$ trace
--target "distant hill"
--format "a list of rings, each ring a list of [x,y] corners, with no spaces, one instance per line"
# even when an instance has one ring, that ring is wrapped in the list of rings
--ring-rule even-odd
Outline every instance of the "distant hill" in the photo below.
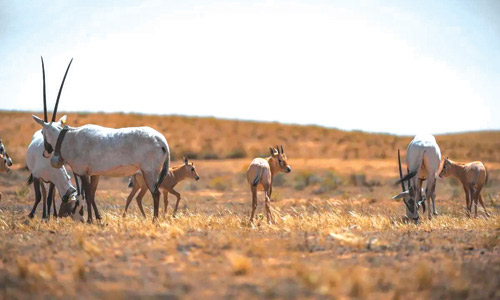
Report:
[[[276,123],[229,120],[203,117],[168,116],[153,116],[136,114],[68,113],[68,122],[69,126],[79,126],[90,123],[110,127],[150,126],[163,133],[167,139],[175,160],[185,154],[194,159],[219,159],[264,156],[268,155],[270,146],[283,145],[286,153],[291,158],[327,158],[331,157],[347,159],[357,158],[366,159],[396,158],[398,147],[405,153],[406,148],[412,137],[403,137],[386,134],[375,134],[356,131],[345,131],[317,126],[287,125]],[[483,131],[436,136],[443,155],[461,161],[482,160],[488,162],[500,162],[500,131]],[[0,135],[14,160],[23,165],[26,151],[34,132],[40,128],[31,118],[32,113],[0,111]],[[41,112],[35,114],[42,116]]]

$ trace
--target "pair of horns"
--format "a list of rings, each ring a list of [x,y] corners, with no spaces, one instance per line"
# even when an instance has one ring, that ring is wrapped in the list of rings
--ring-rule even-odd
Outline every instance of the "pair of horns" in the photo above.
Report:
[[[70,62],[69,63],[64,76],[58,93],[56,102],[52,116],[52,117],[51,121],[54,122],[56,118],[58,106],[61,94],[65,81],[65,80],[73,59],[72,58]],[[47,106],[46,101],[46,90],[45,77],[45,73],[43,57],[41,57],[42,66],[43,80],[43,94],[44,114],[44,122],[48,122]]]

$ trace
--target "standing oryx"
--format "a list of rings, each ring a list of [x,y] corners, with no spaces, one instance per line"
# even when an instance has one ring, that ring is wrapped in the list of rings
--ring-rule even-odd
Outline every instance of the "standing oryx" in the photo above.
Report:
[[[103,127],[95,125],[86,125],[79,127],[60,126],[55,121],[61,91],[71,63],[70,61],[65,74],[57,98],[51,122],[46,122],[34,115],[34,121],[41,125],[45,144],[45,151],[43,155],[47,156],[54,152],[51,158],[51,166],[59,168],[66,162],[77,176],[81,177],[88,209],[88,222],[92,221],[91,211],[93,206],[97,219],[101,219],[95,202],[95,194],[100,176],[130,176],[141,170],[146,184],[153,196],[154,202],[154,219],[158,218],[159,202],[159,193],[158,189],[161,183],[166,176],[169,168],[170,154],[168,145],[164,136],[150,127],[135,127],[116,129]],[[46,114],[45,77],[43,75],[44,97],[44,114]],[[42,58],[42,69],[44,75],[44,67]]]
[[[2,139],[0,139],[0,156],[2,160],[0,170],[2,172],[6,172],[6,173],[10,172],[10,168],[12,165],[13,164],[12,159],[11,159],[6,151],[5,147],[3,144]]]
[[[406,160],[409,173],[397,182],[400,183],[405,181],[409,182],[408,190],[409,196],[409,200],[404,199],[406,206],[407,217],[417,222],[419,218],[418,211],[418,206],[421,202],[422,198],[422,184],[425,179],[427,182],[425,192],[425,197],[427,201],[429,219],[431,219],[433,214],[437,215],[435,204],[435,192],[437,172],[439,168],[441,159],[441,154],[440,149],[433,135],[427,134],[415,136],[408,146]],[[432,197],[432,212],[430,202]]]
[[[247,180],[250,185],[252,194],[252,210],[250,220],[252,224],[257,204],[257,189],[259,186],[263,188],[265,193],[265,205],[267,221],[269,224],[271,220],[274,224],[274,219],[270,210],[270,199],[272,192],[272,185],[274,176],[279,172],[291,173],[291,168],[287,162],[287,158],[281,145],[281,152],[277,145],[276,149],[270,147],[270,152],[271,156],[266,159],[260,158],[255,158],[251,163],[247,171]]]
[[[44,183],[50,183],[48,199],[48,216],[50,216],[50,210],[52,202],[54,206],[54,216],[57,217],[56,206],[54,200],[54,186],[58,189],[59,194],[62,198],[62,203],[66,203],[69,200],[74,201],[76,190],[73,186],[64,166],[60,168],[53,168],[51,165],[50,159],[43,157],[44,147],[44,139],[40,129],[35,133],[27,151],[26,158],[26,164],[31,174],[27,184],[33,183],[36,199],[33,208],[29,215],[30,218],[33,218],[37,207],[42,197],[41,188],[43,193],[43,212],[42,217],[47,219],[45,197],[45,190]],[[66,117],[65,115],[56,123],[60,125],[64,124]]]

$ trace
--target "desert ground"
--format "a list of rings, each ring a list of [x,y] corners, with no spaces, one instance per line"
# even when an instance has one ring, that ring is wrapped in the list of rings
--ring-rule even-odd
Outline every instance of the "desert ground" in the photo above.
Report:
[[[173,153],[172,166],[179,165],[183,154],[188,154],[201,177],[199,181],[185,180],[176,187],[182,196],[178,218],[171,218],[175,198],[171,194],[167,215],[152,223],[152,199],[148,194],[143,201],[148,215],[145,220],[133,202],[126,217],[121,217],[129,190],[127,178],[102,178],[95,198],[104,220],[90,224],[76,222],[68,218],[41,220],[41,204],[34,219],[27,218],[34,201],[33,188],[26,185],[29,173],[24,167],[24,156],[32,135],[38,128],[31,118],[31,113],[0,112],[0,135],[15,164],[11,174],[0,174],[0,299],[54,298],[98,298],[129,299],[142,298],[193,299],[273,298],[282,299],[499,299],[500,292],[500,132],[481,132],[437,136],[443,155],[459,161],[482,160],[489,170],[489,181],[482,193],[491,216],[487,219],[478,207],[478,216],[469,218],[465,212],[465,197],[460,183],[453,179],[438,179],[436,204],[439,215],[430,220],[424,214],[419,225],[403,223],[404,204],[390,198],[401,191],[395,183],[398,177],[397,148],[401,148],[403,156],[410,137],[344,131],[313,126],[301,126],[173,116],[153,116],[118,114],[68,114],[68,124],[74,126],[91,123],[114,127],[147,125],[157,129],[166,136]],[[277,224],[268,226],[263,208],[264,194],[259,193],[258,217],[252,226],[249,222],[251,193],[244,174],[253,156],[267,156],[269,146],[283,144],[293,171],[275,178],[271,205]]]

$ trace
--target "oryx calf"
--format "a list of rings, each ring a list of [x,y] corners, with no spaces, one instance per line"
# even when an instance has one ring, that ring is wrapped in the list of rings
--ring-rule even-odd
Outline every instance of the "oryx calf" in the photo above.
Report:
[[[439,175],[440,178],[452,176],[459,179],[463,186],[466,197],[466,203],[469,217],[470,216],[472,207],[472,201],[475,205],[475,215],[477,218],[477,203],[479,201],[483,208],[486,216],[489,216],[484,204],[481,194],[482,187],[487,183],[488,175],[487,170],[482,162],[478,161],[467,163],[463,163],[455,162],[446,157],[444,161],[442,169]]]
[[[271,156],[265,159],[263,158],[255,158],[251,163],[247,171],[247,180],[250,186],[252,194],[252,210],[250,220],[252,224],[257,204],[257,191],[258,187],[264,188],[265,196],[265,205],[267,221],[268,223],[272,222],[275,223],[274,219],[270,210],[270,199],[272,192],[272,185],[274,176],[279,172],[291,173],[291,168],[287,162],[287,158],[281,145],[281,152],[278,147],[274,148],[270,148],[270,152]]]
[[[187,158],[184,156],[184,164],[169,169],[166,177],[163,181],[160,186],[163,191],[164,201],[164,215],[166,215],[168,204],[168,193],[173,194],[177,199],[173,213],[173,217],[175,217],[181,197],[180,193],[173,188],[181,181],[187,178],[194,179],[198,181],[200,178],[193,163],[189,163]],[[147,190],[146,182],[144,180],[142,173],[137,173],[130,177],[129,186],[132,190],[128,197],[123,215],[124,218],[125,216],[129,205],[137,191],[141,190],[136,198],[137,203],[142,214],[145,218],[145,215],[142,204],[142,199]]]
[[[35,194],[35,203],[28,217],[33,218],[37,207],[43,195],[43,212],[42,217],[47,218],[45,198],[45,190],[44,183],[50,183],[48,199],[48,214],[50,217],[50,212],[51,204],[54,203],[54,216],[57,217],[56,206],[54,200],[54,187],[56,187],[62,199],[62,203],[68,202],[68,200],[75,201],[76,191],[71,182],[71,180],[64,166],[60,168],[54,168],[51,166],[50,159],[43,157],[44,147],[44,139],[40,129],[34,134],[31,142],[28,148],[26,156],[26,164],[31,174],[27,184],[33,183]],[[61,125],[65,122],[66,116],[63,116],[57,123]]]
[[[408,146],[407,151],[406,160],[409,173],[397,182],[400,183],[405,181],[409,181],[408,192],[409,196],[407,201],[404,197],[406,207],[407,217],[417,222],[419,221],[418,207],[422,200],[422,185],[423,181],[427,181],[425,192],[425,197],[427,201],[429,219],[432,219],[432,213],[437,216],[437,211],[435,207],[435,192],[437,172],[439,168],[441,159],[441,154],[440,149],[433,135],[427,134],[415,136]],[[432,197],[432,210],[430,202]]]

